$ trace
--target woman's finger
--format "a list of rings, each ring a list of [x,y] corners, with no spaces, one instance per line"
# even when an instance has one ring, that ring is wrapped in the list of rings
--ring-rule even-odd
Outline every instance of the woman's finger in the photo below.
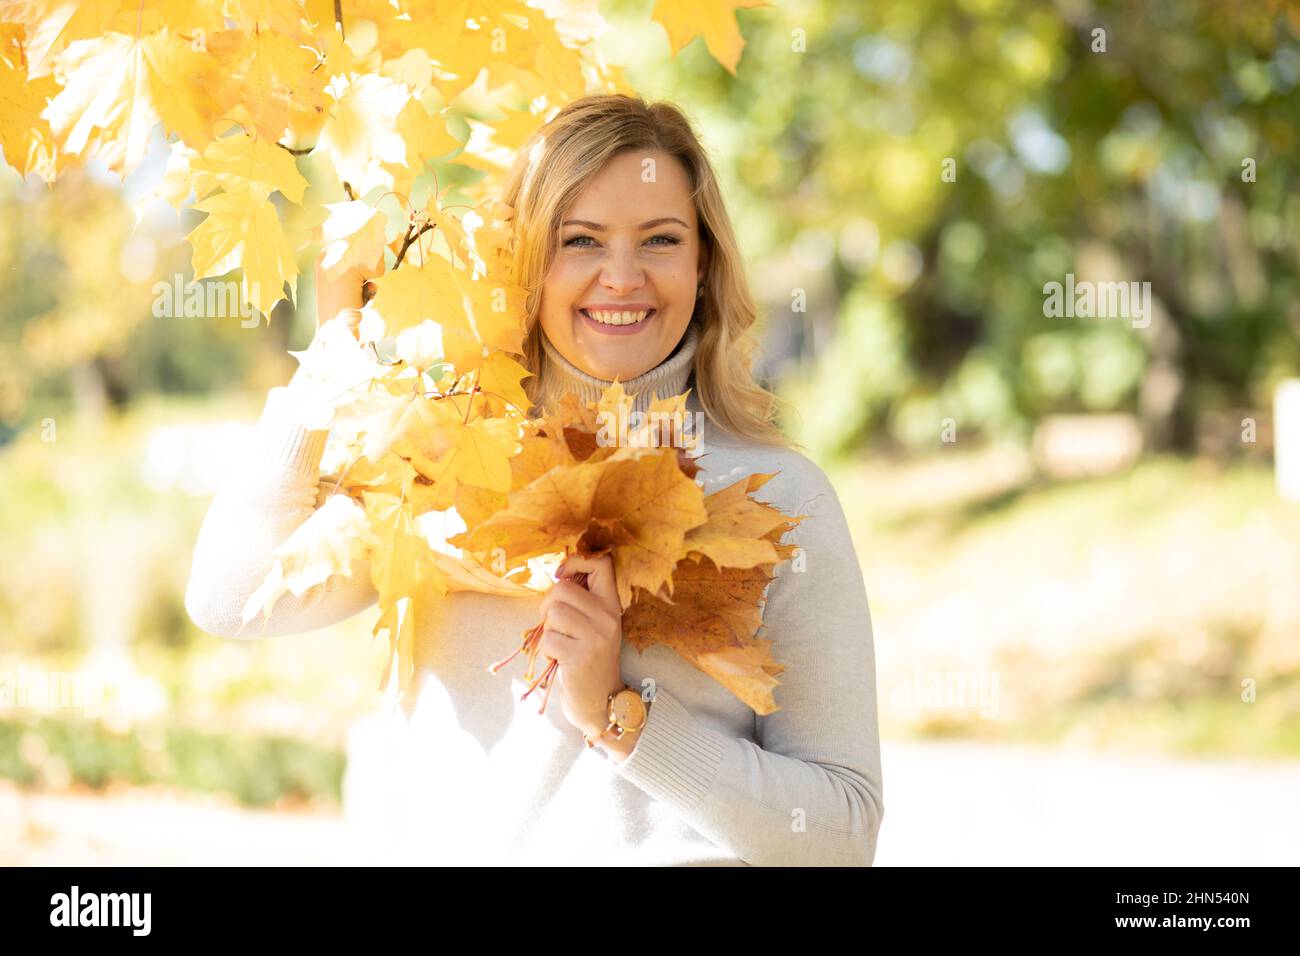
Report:
[[[590,622],[571,608],[562,605],[548,612],[543,625],[543,633],[538,645],[539,651],[547,657],[554,658],[562,664],[570,664],[582,659],[585,652],[582,645],[591,646]]]
[[[567,604],[555,604],[547,611],[546,624],[577,642],[588,642],[599,640],[600,636],[589,617]]]
[[[572,638],[559,632],[552,625],[544,625],[542,636],[538,643],[539,659],[544,660],[552,658],[563,664],[570,660],[570,650],[576,643]]]
[[[362,265],[355,265],[332,279],[322,265],[322,258],[317,258],[315,268],[318,327],[335,318],[344,310],[359,310],[366,302],[365,287],[370,278],[383,273],[381,268]]]
[[[567,579],[580,572],[587,572],[587,589],[597,596],[608,607],[619,607],[619,601],[613,562],[608,554],[594,559],[572,553],[563,560],[559,572],[562,578]]]
[[[552,585],[543,598],[539,609],[543,614],[551,607],[557,604],[568,604],[594,620],[607,615],[605,605],[597,595],[570,580],[561,580]]]

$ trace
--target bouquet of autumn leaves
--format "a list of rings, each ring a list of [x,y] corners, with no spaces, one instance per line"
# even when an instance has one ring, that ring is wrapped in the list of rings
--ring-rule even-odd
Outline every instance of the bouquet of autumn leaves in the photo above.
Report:
[[[682,434],[686,394],[655,399],[637,427],[618,432],[610,425],[630,419],[632,399],[617,381],[590,405],[568,396],[540,419],[532,419],[522,381],[530,373],[515,360],[522,347],[521,297],[510,281],[506,250],[508,207],[485,203],[458,220],[435,207],[428,214],[443,237],[442,249],[377,278],[378,294],[364,309],[357,340],[342,322],[327,322],[304,353],[293,387],[309,392],[307,427],[328,430],[325,498],[274,554],[270,571],[242,610],[245,626],[288,593],[300,596],[366,561],[381,612],[372,634],[388,638],[389,656],[380,686],[387,685],[395,665],[402,694],[413,676],[415,629],[431,602],[457,589],[511,596],[536,596],[536,561],[559,554],[611,554],[623,613],[623,637],[640,650],[664,643],[762,715],[777,709],[772,695],[783,667],[772,657],[770,640],[758,640],[763,592],[776,565],[795,550],[779,540],[802,516],[790,517],[751,496],[773,475],[755,474],[708,495],[697,482],[692,436]],[[532,665],[541,624],[522,635]],[[350,256],[329,256],[323,262],[340,270],[356,263]],[[538,683],[548,687],[553,661]],[[465,530],[446,535],[449,523]]]

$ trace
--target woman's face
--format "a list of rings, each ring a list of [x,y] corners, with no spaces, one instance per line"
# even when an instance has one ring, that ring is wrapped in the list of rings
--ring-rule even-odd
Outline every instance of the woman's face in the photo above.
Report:
[[[600,379],[627,381],[657,366],[675,349],[689,324],[707,263],[702,251],[687,172],[679,161],[665,153],[630,151],[614,157],[588,184],[561,220],[559,247],[541,292],[540,321],[551,344],[577,368]]]

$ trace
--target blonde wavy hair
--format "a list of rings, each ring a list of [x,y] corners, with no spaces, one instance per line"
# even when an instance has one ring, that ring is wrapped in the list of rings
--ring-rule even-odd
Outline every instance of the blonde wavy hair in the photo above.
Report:
[[[558,249],[561,220],[591,178],[613,157],[628,151],[659,151],[678,158],[689,175],[703,247],[709,253],[703,287],[692,318],[701,333],[693,364],[695,393],[708,420],[734,435],[764,445],[800,447],[782,432],[779,422],[788,404],[755,382],[751,370],[757,342],[750,330],[758,315],[731,225],[712,166],[684,114],[670,102],[647,103],[640,98],[617,94],[595,94],[571,101],[525,142],[500,191],[499,200],[514,209],[511,266],[514,278],[527,292],[523,363],[534,375],[525,380],[525,389],[534,406],[539,402],[540,380],[547,363],[539,320],[542,288]]]

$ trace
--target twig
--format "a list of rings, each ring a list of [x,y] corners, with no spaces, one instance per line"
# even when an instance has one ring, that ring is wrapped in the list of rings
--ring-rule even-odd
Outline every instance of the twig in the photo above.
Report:
[[[410,246],[421,236],[426,232],[435,228],[434,223],[424,222],[417,231],[414,231],[416,224],[412,223],[408,229],[404,238],[403,244],[396,258],[393,269],[399,268]]]

